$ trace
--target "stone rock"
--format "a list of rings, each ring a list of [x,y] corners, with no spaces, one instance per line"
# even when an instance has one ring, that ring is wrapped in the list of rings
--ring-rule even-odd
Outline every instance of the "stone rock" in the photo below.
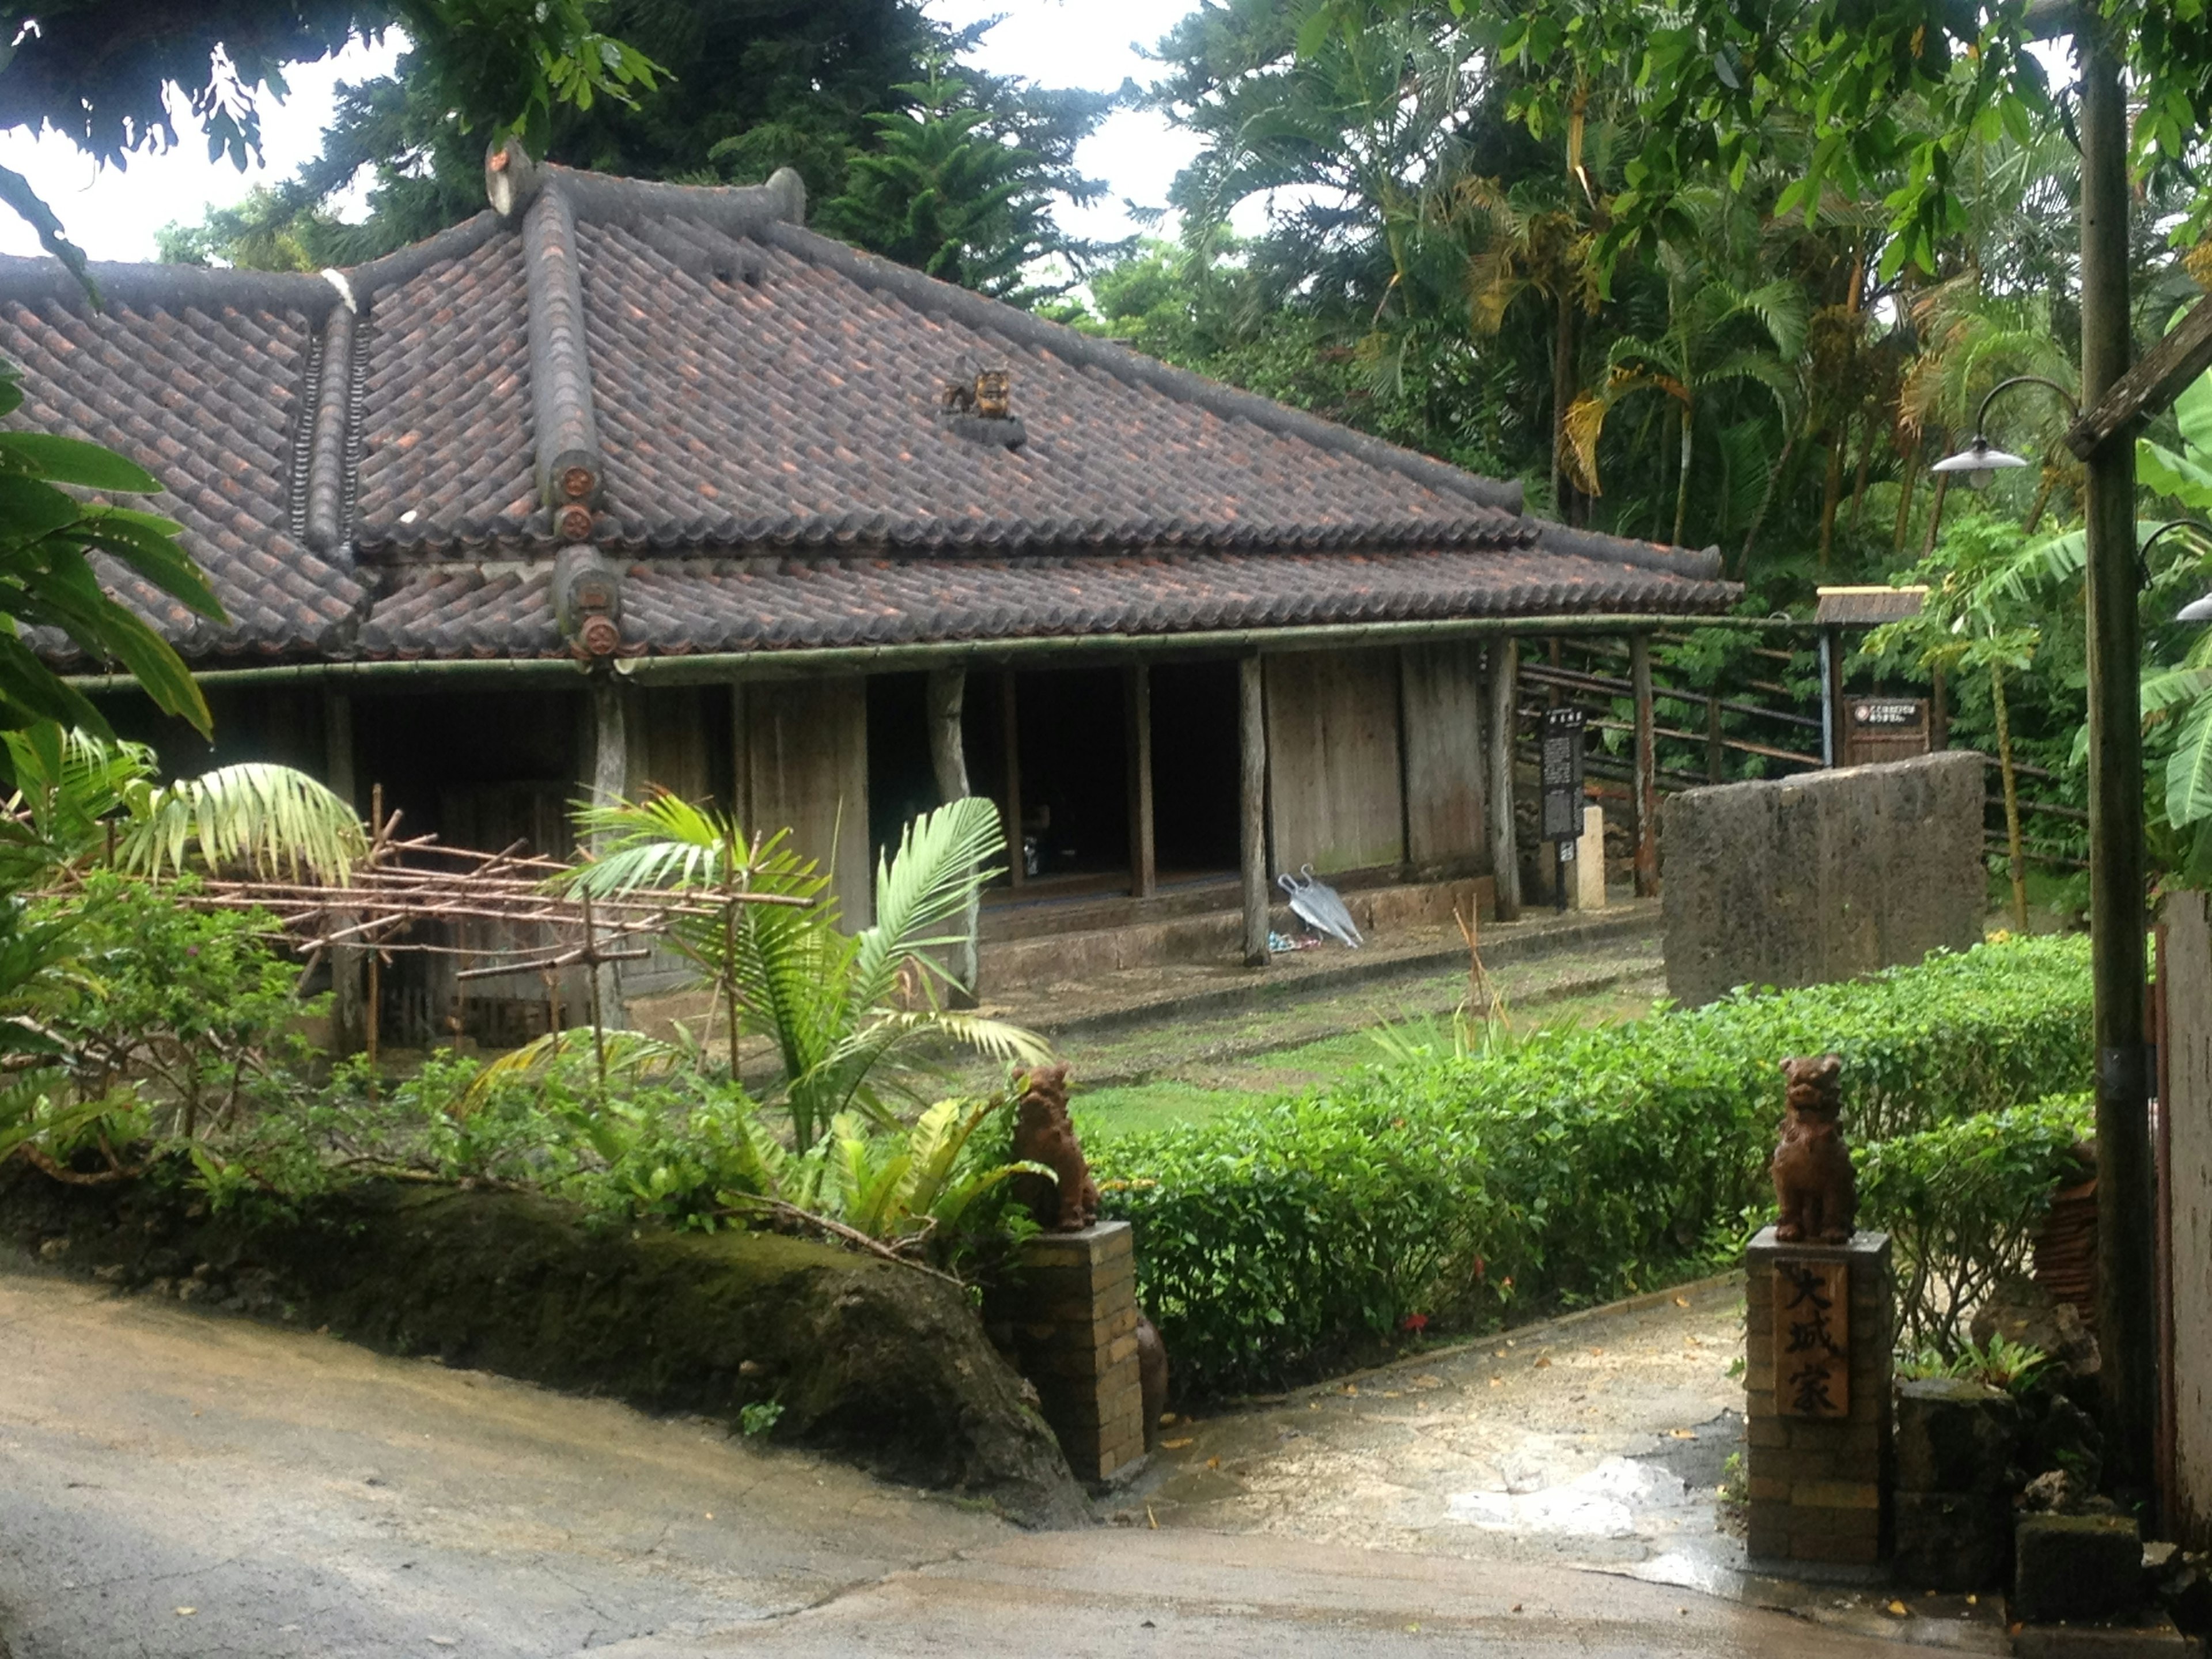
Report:
[[[2140,1609],[2143,1600],[2142,1539],[2135,1520],[2119,1516],[2026,1515],[2020,1519],[2015,1528],[2014,1580],[2009,1610],[2014,1620],[2031,1624],[2103,1621],[2125,1617]]]
[[[2008,1492],[2017,1486],[2016,1466],[2021,1429],[2019,1405],[2006,1392],[1962,1378],[1930,1378],[1908,1381],[1897,1385],[1895,1416],[1896,1490],[1933,1493]]]
[[[1893,1568],[1899,1582],[1916,1589],[1953,1594],[1972,1593],[1997,1588],[2004,1583],[2013,1546],[2013,1519],[2006,1496],[1997,1492],[1954,1492],[1899,1491],[1893,1497]]]
[[[2049,1354],[2077,1376],[2095,1374],[2101,1364],[2096,1337],[2083,1326],[2079,1311],[2072,1304],[2056,1302],[2046,1288],[2025,1277],[2011,1276],[1999,1281],[1970,1323],[1970,1335],[1975,1345],[1986,1347],[1993,1336],[2001,1334],[2011,1342]]]
[[[2023,1443],[2025,1466],[2039,1473],[2060,1469],[2069,1474],[2084,1491],[2094,1492],[2101,1480],[2103,1441],[2101,1429],[2087,1411],[2062,1394],[2047,1399],[2039,1415],[2028,1425]]]
[[[2020,1497],[2022,1511],[2032,1513],[2068,1513],[2079,1511],[2088,1493],[2077,1479],[2063,1469],[2049,1470],[2027,1482]]]

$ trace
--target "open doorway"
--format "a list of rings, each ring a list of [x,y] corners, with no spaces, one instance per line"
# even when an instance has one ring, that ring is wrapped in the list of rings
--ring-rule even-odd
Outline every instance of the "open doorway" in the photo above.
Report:
[[[963,708],[963,738],[973,788],[990,794],[1020,825],[1015,853],[1022,886],[1045,885],[1065,890],[1110,890],[1128,882],[1130,843],[1127,678],[1119,667],[970,673]]]
[[[906,824],[940,804],[929,745],[926,673],[872,675],[866,682],[866,733],[869,868],[872,872],[878,860],[895,851]]]
[[[1154,838],[1160,884],[1164,886],[1239,869],[1240,736],[1238,727],[1238,666],[1234,661],[1157,664],[1150,669]]]

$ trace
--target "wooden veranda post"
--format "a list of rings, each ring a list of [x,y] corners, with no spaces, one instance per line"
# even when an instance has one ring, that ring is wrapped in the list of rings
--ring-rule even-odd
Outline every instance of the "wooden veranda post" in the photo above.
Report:
[[[593,744],[590,795],[593,806],[606,807],[627,799],[629,789],[629,689],[609,674],[596,678],[592,686]],[[592,969],[593,1020],[619,1026],[626,1024],[616,964],[605,962]],[[586,927],[587,947],[596,948],[597,938],[587,918]]]
[[[1658,891],[1656,733],[1649,635],[1640,632],[1631,635],[1631,673],[1634,708],[1634,812],[1636,836],[1633,861],[1634,890],[1638,897],[1650,897]]]
[[[933,670],[927,677],[926,696],[929,750],[934,780],[941,804],[968,798],[971,789],[965,758],[963,727],[966,672],[956,668]],[[979,969],[977,940],[980,916],[980,896],[972,894],[965,915],[963,942],[953,951],[952,972],[961,988],[972,997],[977,991]],[[1010,825],[1007,833],[1010,857],[1018,857],[1018,835]]]
[[[1139,660],[1126,670],[1127,745],[1128,762],[1129,850],[1132,895],[1139,898],[1153,896],[1157,890],[1152,743],[1151,694],[1148,665]]]
[[[334,1054],[347,1055],[359,1052],[367,1042],[363,979],[364,953],[356,946],[336,946],[331,952],[332,986],[331,1046]],[[325,746],[325,781],[328,787],[358,815],[351,700],[345,693],[325,691],[323,699]]]
[[[1487,730],[1488,787],[1486,793],[1495,910],[1498,921],[1517,920],[1520,911],[1516,833],[1514,813],[1514,747],[1518,722],[1517,641],[1509,638],[1495,641],[1490,647],[1489,703]]]
[[[1265,809],[1267,765],[1263,663],[1258,655],[1248,655],[1239,661],[1240,796],[1241,865],[1243,921],[1243,959],[1247,966],[1263,967],[1268,963],[1269,876],[1267,860]]]

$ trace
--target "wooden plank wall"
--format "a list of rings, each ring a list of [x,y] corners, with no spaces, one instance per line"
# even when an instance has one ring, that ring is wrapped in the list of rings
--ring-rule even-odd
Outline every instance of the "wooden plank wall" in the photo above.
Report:
[[[710,686],[644,688],[634,704],[636,713],[629,736],[629,793],[636,799],[653,787],[670,791],[695,804],[711,800],[715,792],[708,744],[711,726],[705,709],[708,697],[727,699],[726,688]]]
[[[1309,653],[1267,657],[1265,661],[1270,828],[1276,872],[1310,864],[1322,872],[1400,865],[1405,860],[1405,822],[1400,750],[1399,653],[1384,647],[1370,651]]]
[[[869,860],[866,687],[861,678],[754,683],[739,687],[742,742],[739,772],[744,785],[741,820],[749,832],[766,833],[788,827],[798,850],[830,868],[846,927],[865,927],[871,921],[872,891]]]
[[[2166,933],[2161,992],[2165,1018],[2160,1066],[2163,1080],[2169,1225],[2167,1256],[2171,1275],[2174,1505],[2180,1536],[2199,1548],[2212,1541],[2212,1324],[2202,1314],[2212,1303],[2212,921],[2208,919],[2205,893],[2168,892],[2162,903]]]
[[[1416,871],[1481,872],[1488,868],[1485,817],[1483,734],[1485,690],[1481,678],[1482,648],[1474,641],[1454,641],[1404,647],[1401,666],[1407,860]]]

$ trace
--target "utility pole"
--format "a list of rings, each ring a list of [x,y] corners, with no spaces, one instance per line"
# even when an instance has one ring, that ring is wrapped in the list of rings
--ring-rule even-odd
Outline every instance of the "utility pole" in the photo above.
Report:
[[[2152,1486],[2158,1389],[2154,1242],[2154,1189],[2148,1130],[2145,1024],[2145,873],[2133,438],[2124,431],[2104,441],[2087,459],[2087,712],[2100,1268],[2098,1297],[2107,1477],[2115,1487],[2148,1492]],[[2094,410],[2131,366],[2126,112],[2120,65],[2102,18],[2082,16],[2074,27],[2081,77],[2082,409]]]

